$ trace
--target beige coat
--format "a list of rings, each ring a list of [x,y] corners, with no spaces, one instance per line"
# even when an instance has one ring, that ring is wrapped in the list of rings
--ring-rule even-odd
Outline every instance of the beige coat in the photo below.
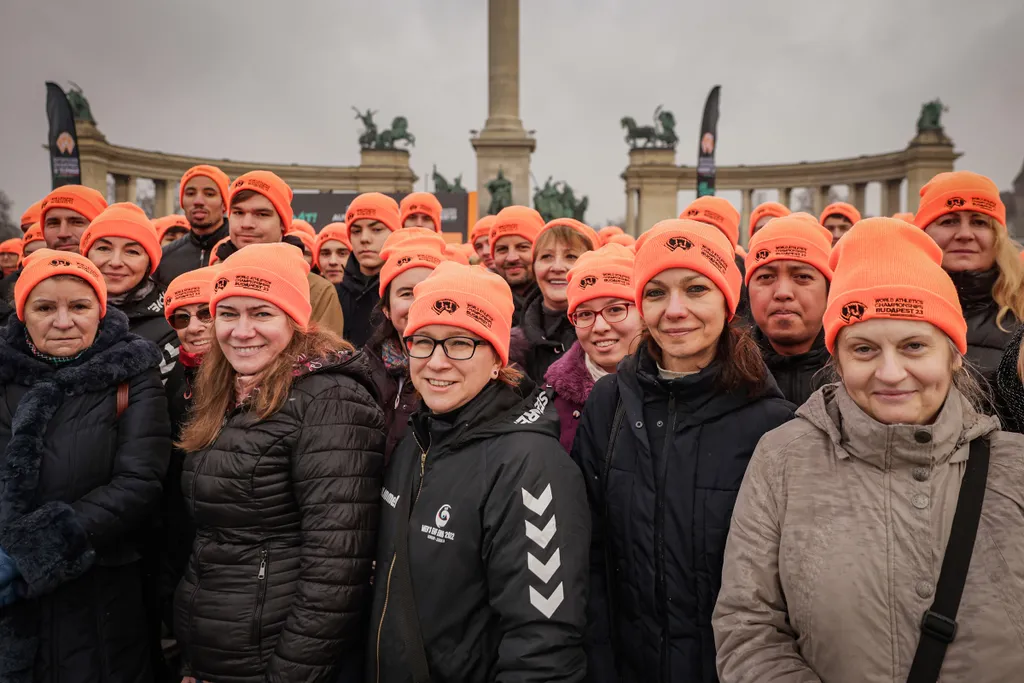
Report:
[[[329,330],[335,333],[340,337],[344,337],[344,317],[337,291],[334,285],[324,278],[310,272],[308,279],[310,289],[311,315],[311,320],[317,323],[321,330]]]
[[[816,392],[797,413],[797,419],[764,435],[754,453],[740,491],[727,544],[722,586],[713,619],[720,683],[904,683],[915,653],[922,614],[931,606],[971,440],[987,435],[991,445],[991,461],[980,527],[958,616],[959,632],[946,654],[940,681],[975,683],[1024,682],[1024,436],[999,431],[995,418],[978,415],[954,388],[933,426],[881,425],[859,409],[841,385],[830,385]]]

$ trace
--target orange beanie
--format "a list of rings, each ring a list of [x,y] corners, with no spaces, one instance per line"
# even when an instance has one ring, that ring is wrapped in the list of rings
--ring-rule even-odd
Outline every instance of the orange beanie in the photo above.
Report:
[[[496,216],[490,215],[480,218],[474,225],[470,234],[470,243],[474,243],[481,237],[489,237],[490,231],[493,226]]]
[[[720,289],[725,297],[731,320],[736,311],[742,286],[742,277],[735,261],[734,247],[720,230],[707,224],[685,219],[672,219],[659,222],[641,236],[637,243],[633,274],[634,298],[640,308],[644,286],[660,272],[675,268],[691,269],[707,277]]]
[[[425,214],[433,221],[434,228],[437,233],[442,233],[441,221],[442,206],[434,194],[425,192],[415,192],[405,196],[400,202],[400,224],[404,226],[406,219],[413,214]]]
[[[282,226],[282,231],[285,235],[290,231],[293,220],[293,211],[291,205],[293,194],[292,189],[278,176],[272,172],[261,170],[255,170],[238,177],[230,186],[229,208],[235,197],[239,192],[247,190],[256,192],[267,198],[274,207],[280,219]]]
[[[37,222],[32,225],[25,233],[22,239],[24,246],[36,241],[44,241],[43,231],[41,225]]]
[[[17,254],[20,258],[23,254],[23,250],[24,242],[22,238],[12,238],[0,242],[0,253],[4,253]]]
[[[307,234],[303,231],[293,231],[292,236],[299,238],[306,250],[312,255],[316,246],[316,238]]]
[[[453,326],[475,334],[490,343],[504,365],[508,365],[511,325],[514,307],[511,289],[503,278],[481,267],[467,266],[451,261],[446,261],[437,266],[432,274],[414,287],[414,301],[409,311],[405,334],[409,337],[425,326],[437,324]]]
[[[167,287],[164,297],[164,309],[165,317],[169,320],[176,310],[184,306],[196,304],[209,304],[213,293],[214,282],[221,271],[223,266],[208,266],[184,273],[173,279]]]
[[[914,225],[915,221],[915,214],[910,212],[901,212],[893,214],[892,218]]]
[[[81,242],[81,253],[87,255],[97,240],[108,237],[119,237],[137,242],[146,252],[150,261],[150,274],[156,271],[162,257],[162,249],[153,224],[142,209],[133,203],[114,203],[96,217],[82,235]]]
[[[635,292],[632,281],[635,256],[629,248],[618,244],[610,243],[596,250],[581,254],[568,273],[567,299],[568,303],[568,314],[572,314],[581,303],[603,297],[612,297],[634,302]]]
[[[557,226],[565,226],[573,230],[583,236],[590,244],[591,249],[598,249],[602,244],[601,239],[593,228],[577,220],[570,218],[556,218],[544,225],[538,233],[535,243],[545,231]]]
[[[490,253],[493,259],[496,242],[503,237],[515,235],[534,243],[541,230],[545,227],[543,219],[537,211],[528,207],[516,205],[503,208],[495,217],[489,235],[489,243]]]
[[[19,226],[23,226],[35,224],[41,222],[41,210],[42,200],[40,200],[31,205],[23,214]]]
[[[776,202],[764,202],[755,207],[750,216],[748,222],[748,235],[754,235],[754,228],[759,220],[766,216],[772,216],[776,218],[784,217],[791,214],[791,210],[783,204]]]
[[[612,233],[605,240],[605,244],[616,244],[627,247],[631,247],[635,244],[636,240],[633,236],[625,233],[619,234]]]
[[[385,260],[380,272],[379,295],[383,296],[390,282],[404,271],[418,267],[434,268],[448,258],[445,251],[447,245],[442,237],[434,231],[424,228],[407,228],[392,233],[381,248],[380,257]]]
[[[93,288],[97,295],[100,306],[100,318],[106,315],[107,289],[102,275],[92,262],[80,254],[43,248],[25,258],[22,271],[15,284],[14,295],[18,320],[25,321],[24,309],[32,290],[45,279],[60,275],[72,275],[80,278]]]
[[[597,232],[602,244],[606,244],[613,235],[620,235],[625,234],[624,230],[621,227],[613,225],[609,225],[599,229]]]
[[[353,222],[364,219],[371,219],[382,223],[392,232],[400,229],[402,225],[399,206],[395,200],[384,194],[377,192],[359,194],[350,204],[346,213],[346,223],[350,235]]]
[[[723,198],[709,195],[697,198],[680,214],[679,219],[690,219],[711,225],[719,229],[729,240],[733,247],[738,244],[739,236],[740,214],[730,202]]]
[[[468,266],[470,265],[470,258],[462,248],[462,244],[447,244],[444,249],[444,253],[447,259]]]
[[[291,227],[288,232],[288,234],[302,233],[314,238],[314,240],[317,234],[315,228],[307,221],[300,219],[295,219],[293,218]]]
[[[745,257],[746,276],[745,284],[749,285],[754,273],[757,269],[774,261],[787,260],[803,262],[815,268],[824,275],[826,279],[831,280],[833,273],[829,265],[832,237],[831,233],[820,224],[791,216],[787,216],[773,219],[750,238],[749,250]]]
[[[834,271],[824,318],[825,339],[828,350],[834,354],[835,341],[841,327],[876,318],[927,321],[946,333],[962,354],[967,352],[967,328],[954,284],[949,276],[941,267],[942,251],[927,234],[901,221],[889,218],[871,218],[859,222],[836,246],[830,258],[830,265]]]
[[[210,307],[215,314],[217,304],[226,298],[234,296],[252,297],[266,301],[282,309],[305,331],[309,323],[311,314],[309,285],[307,276],[310,270],[299,249],[290,244],[280,242],[267,244],[251,244],[229,256],[220,267],[220,272],[214,284]]]
[[[1000,197],[998,187],[987,177],[967,171],[956,171],[937,174],[920,190],[920,205],[914,221],[917,227],[924,229],[941,216],[954,211],[975,211],[995,218],[1004,229],[1006,225],[1006,208]]]
[[[834,215],[841,215],[854,224],[858,223],[862,218],[860,212],[851,204],[844,202],[835,202],[825,207],[818,220],[822,225],[828,217]]]
[[[77,212],[89,221],[94,220],[107,206],[106,199],[97,191],[91,188],[79,185],[65,185],[51,191],[40,203],[40,224],[45,226],[45,216],[48,210],[55,208],[65,208]]]
[[[153,220],[153,225],[157,232],[158,240],[162,240],[168,231],[173,228],[180,228],[190,232],[191,227],[185,216],[178,214],[173,214]]]
[[[230,241],[230,236],[227,236],[218,241],[213,247],[210,253],[210,258],[208,264],[212,266],[220,261],[218,254],[218,252],[221,246]]]
[[[197,165],[187,170],[183,175],[180,181],[179,190],[179,206],[185,207],[184,195],[187,183],[193,178],[197,176],[204,176],[212,180],[219,190],[222,200],[227,208],[229,205],[229,186],[230,182],[228,176],[216,166],[208,165]]]
[[[340,241],[351,253],[352,247],[348,235],[348,230],[345,223],[335,222],[327,225],[318,234],[313,250],[313,255],[314,265],[319,269],[319,253],[324,244],[329,241]]]

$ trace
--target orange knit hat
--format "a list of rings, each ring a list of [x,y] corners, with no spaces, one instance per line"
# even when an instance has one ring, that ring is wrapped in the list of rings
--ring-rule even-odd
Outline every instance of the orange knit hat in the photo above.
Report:
[[[12,238],[0,242],[0,253],[18,254],[19,258],[23,255],[23,250],[24,242],[22,238]]]
[[[66,208],[78,213],[90,221],[94,220],[107,206],[106,199],[97,191],[89,187],[78,185],[64,185],[53,190],[41,201],[39,223],[45,227],[45,215],[50,209],[59,208]]]
[[[167,232],[173,228],[180,228],[190,232],[191,227],[184,215],[178,214],[171,214],[152,221],[157,233],[158,240],[162,241]]]
[[[621,234],[613,234],[608,235],[605,240],[605,244],[617,244],[626,247],[631,247],[636,243],[636,239],[631,235],[623,233]]]
[[[323,228],[317,236],[313,251],[313,257],[314,265],[319,269],[319,253],[324,244],[329,241],[340,241],[351,253],[352,247],[348,235],[348,229],[345,223],[339,222],[329,224]]]
[[[829,265],[832,237],[831,233],[820,224],[791,216],[787,216],[773,219],[750,238],[749,249],[745,257],[745,284],[749,285],[754,273],[757,269],[774,261],[787,260],[803,262],[815,268],[825,276],[827,280],[832,280],[833,273]]]
[[[480,237],[485,236],[489,237],[490,231],[493,226],[496,216],[489,215],[481,218],[475,223],[470,234],[470,243],[475,243]]]
[[[36,241],[44,241],[43,231],[41,225],[37,222],[32,225],[25,233],[22,239],[24,246]]]
[[[571,315],[582,302],[604,297],[613,297],[635,302],[635,292],[632,281],[635,256],[629,248],[618,244],[610,243],[596,250],[581,254],[568,273],[567,299],[568,303],[567,313]]]
[[[613,225],[609,225],[599,229],[597,232],[602,244],[606,244],[613,235],[620,235],[625,234],[624,230],[621,227]]]
[[[407,218],[414,214],[424,214],[431,218],[436,232],[441,234],[442,230],[441,224],[442,206],[434,194],[425,192],[415,192],[405,196],[400,202],[400,224],[404,225]]]
[[[370,219],[380,222],[393,232],[400,229],[402,225],[399,206],[395,200],[388,196],[378,192],[369,192],[358,195],[350,204],[346,213],[346,223],[350,236],[352,224],[358,220]]]
[[[467,266],[451,261],[446,261],[437,266],[432,274],[414,287],[414,301],[409,311],[404,335],[409,336],[426,326],[437,324],[453,326],[473,333],[490,343],[504,365],[508,365],[511,325],[514,307],[511,289],[503,278],[481,267]]]
[[[19,226],[31,225],[41,222],[41,211],[42,199],[33,204],[22,214]]]
[[[1006,208],[1000,197],[998,188],[988,177],[967,171],[956,171],[937,174],[920,190],[920,205],[914,221],[917,227],[924,229],[944,214],[957,211],[975,211],[995,218],[1004,229],[1006,225]]]
[[[722,292],[725,297],[731,320],[736,311],[742,286],[742,277],[735,261],[734,247],[720,230],[707,224],[685,219],[663,220],[641,236],[636,245],[636,254],[633,273],[634,299],[640,308],[644,286],[660,272],[674,268],[687,268],[702,274],[712,281]]]
[[[834,271],[824,318],[825,339],[828,350],[833,353],[836,338],[842,327],[875,318],[927,321],[946,333],[963,354],[967,349],[967,328],[954,284],[947,273],[941,268],[942,251],[927,234],[901,221],[889,218],[871,218],[859,222],[836,246],[830,258],[830,265]]]
[[[291,205],[293,194],[292,189],[277,175],[269,171],[255,170],[238,177],[230,186],[229,208],[235,197],[239,192],[249,190],[259,193],[268,199],[274,207],[280,219],[282,226],[282,231],[285,235],[290,231],[293,220],[293,211]]]
[[[577,220],[570,218],[556,218],[544,225],[538,233],[534,241],[535,243],[543,233],[552,228],[559,226],[565,226],[573,230],[583,236],[590,244],[591,249],[596,249],[603,245],[596,231],[591,227]]]
[[[893,215],[892,218],[914,225],[915,219],[915,214],[910,212],[898,212]]]
[[[851,204],[844,202],[835,202],[825,207],[818,220],[822,225],[828,217],[834,215],[841,215],[854,224],[858,223],[862,218],[860,212]]]
[[[93,288],[97,295],[100,306],[100,318],[106,315],[107,290],[103,276],[93,263],[80,254],[43,248],[35,252],[24,259],[22,271],[14,286],[14,297],[18,319],[24,321],[24,311],[26,303],[33,289],[44,280],[59,275],[72,275],[80,278]]]
[[[309,251],[311,256],[316,248],[316,238],[302,231],[293,231],[292,236],[298,238],[302,243],[305,249]]]
[[[217,304],[226,298],[234,296],[252,297],[266,301],[280,308],[305,331],[309,323],[311,314],[309,285],[307,276],[310,270],[299,249],[293,245],[282,242],[265,244],[251,244],[233,254],[224,260],[214,284],[210,307],[215,314]]]
[[[317,233],[314,227],[307,221],[300,219],[295,219],[293,218],[291,227],[288,232],[288,234],[302,233],[314,238],[315,240]]]
[[[754,228],[759,220],[766,216],[772,216],[776,218],[784,217],[791,214],[791,210],[783,204],[776,202],[764,202],[755,207],[750,216],[748,222],[748,235],[754,235]]]
[[[213,265],[219,262],[221,258],[217,255],[221,246],[230,241],[230,236],[226,236],[220,240],[215,244],[211,250],[208,265]]]
[[[205,267],[183,273],[171,281],[164,294],[164,309],[165,317],[169,320],[176,310],[184,306],[195,304],[209,304],[212,296],[214,283],[221,271],[223,266],[218,265]]]
[[[125,202],[113,204],[96,217],[82,235],[80,248],[82,253],[87,255],[96,241],[106,237],[119,237],[137,242],[146,252],[150,261],[150,274],[156,271],[162,257],[162,249],[153,224],[142,209],[134,204]]]
[[[533,244],[544,225],[543,219],[537,211],[525,206],[514,205],[502,209],[495,217],[489,233],[489,243],[490,253],[493,259],[496,243],[500,238],[511,235],[519,236],[529,241]]]
[[[229,207],[229,186],[230,182],[228,177],[222,170],[215,166],[209,165],[197,165],[187,170],[183,175],[180,181],[179,190],[179,206],[185,207],[184,195],[187,183],[193,178],[197,176],[205,176],[214,182],[220,193],[223,202],[226,207]]]
[[[448,258],[445,252],[446,244],[443,238],[434,231],[424,228],[407,228],[392,233],[381,248],[380,257],[385,260],[380,272],[379,295],[382,297],[393,279],[407,270],[418,267],[434,268]]]
[[[739,236],[740,214],[730,202],[723,198],[709,195],[698,198],[693,202],[680,214],[679,218],[694,220],[711,225],[719,229],[728,239],[733,247],[738,244]]]
[[[461,244],[446,244],[444,251],[445,256],[449,260],[468,266],[470,265],[470,258],[463,249]]]

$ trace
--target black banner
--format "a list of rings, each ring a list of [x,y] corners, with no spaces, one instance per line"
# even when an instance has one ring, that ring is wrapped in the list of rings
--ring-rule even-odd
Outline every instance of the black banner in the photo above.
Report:
[[[295,218],[305,220],[315,227],[318,231],[329,223],[345,221],[345,216],[348,206],[359,193],[306,193],[297,192],[293,195],[292,206]],[[469,208],[469,195],[465,193],[435,193],[442,206],[442,231],[446,233],[457,233],[462,235],[464,242],[467,237],[470,225]],[[406,193],[386,193],[400,203]]]
[[[48,143],[50,154],[52,188],[70,184],[81,184],[81,174],[77,134],[73,112],[64,91],[54,82],[46,82],[47,94],[46,105],[49,127]]]
[[[715,179],[716,175],[715,152],[717,145],[717,126],[719,115],[720,86],[716,85],[712,89],[706,101],[703,114],[701,131],[698,148],[697,179],[697,197],[715,194]]]

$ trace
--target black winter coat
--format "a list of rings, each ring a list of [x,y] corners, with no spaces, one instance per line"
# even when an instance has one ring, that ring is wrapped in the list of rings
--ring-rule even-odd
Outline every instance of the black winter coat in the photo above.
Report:
[[[57,367],[34,357],[27,346],[25,326],[15,319],[0,332],[0,490],[0,546],[15,559],[22,576],[22,600],[0,612],[0,680],[4,683],[133,683],[152,680],[144,623],[140,562],[141,535],[148,516],[157,506],[171,445],[166,402],[157,369],[161,356],[153,344],[130,334],[126,317],[109,307],[92,346],[73,362]],[[123,382],[128,385],[128,404],[120,419],[117,415],[116,391]]]
[[[412,680],[401,620],[408,615],[402,605],[414,603],[433,683],[506,683],[582,681],[585,674],[584,632],[586,613],[589,519],[581,474],[558,443],[558,419],[549,396],[526,379],[518,390],[494,381],[464,407],[448,415],[434,416],[425,409],[413,415],[413,432],[402,441],[388,468],[383,491],[382,524],[378,549],[367,681],[401,683]],[[412,597],[402,587],[392,570],[400,526],[408,528],[405,555],[411,569]]]
[[[382,319],[375,309],[380,300],[379,289],[379,274],[367,276],[360,271],[358,260],[353,256],[347,262],[343,281],[336,286],[344,317],[345,339],[358,348],[363,348]]]
[[[761,350],[762,356],[784,397],[796,406],[802,405],[820,387],[830,382],[829,372],[823,370],[831,358],[824,341],[824,329],[819,333],[810,351],[802,354],[787,356],[777,353],[764,333],[755,326],[753,334]]]
[[[365,354],[366,360],[384,417],[387,430],[387,436],[385,454],[385,465],[389,462],[396,447],[409,430],[409,419],[420,403],[420,398],[409,376],[407,369],[403,372],[388,367],[379,352],[366,347],[361,353]]]
[[[539,288],[535,281],[531,280],[524,286],[520,286],[513,290],[513,295],[514,309],[512,323],[513,327],[521,325],[523,314],[530,300],[535,296],[539,295]]]
[[[964,316],[968,324],[967,339],[968,348],[967,358],[988,382],[994,382],[996,372],[1005,348],[1012,338],[1019,322],[1012,312],[1002,320],[1002,330],[996,322],[999,311],[999,306],[992,297],[992,290],[999,276],[998,266],[984,272],[950,272],[949,274],[956,286]]]
[[[19,269],[7,276],[0,279],[0,325],[5,325],[10,316],[15,313],[14,290],[15,285],[21,274],[22,270],[20,267]]]
[[[156,344],[162,355],[160,373],[165,382],[177,360],[180,343],[176,333],[165,318],[163,301],[164,289],[158,285],[153,286],[149,292],[141,295],[149,281],[144,280],[136,290],[129,292],[123,302],[109,301],[110,305],[115,306],[127,316],[131,332]]]
[[[710,683],[716,681],[716,655],[711,620],[721,581],[723,557],[733,509],[749,459],[761,435],[793,418],[793,407],[771,381],[759,395],[749,396],[744,391],[724,392],[715,387],[718,365],[714,364],[695,375],[672,380],[662,380],[644,342],[636,352],[622,361],[616,374],[599,379],[588,398],[572,452],[584,472],[594,522],[588,642],[588,668],[594,681]],[[625,411],[614,437],[610,462],[605,459],[619,401]]]
[[[165,290],[172,280],[182,274],[207,266],[214,244],[228,236],[228,224],[226,218],[217,230],[207,236],[199,236],[191,231],[185,236],[163,247],[163,251],[160,264],[153,275],[153,279]]]
[[[537,383],[543,383],[545,374],[550,366],[564,354],[577,340],[576,332],[565,311],[555,312],[547,311],[543,304],[543,297],[538,290],[526,305],[519,328],[525,338],[527,345],[525,355],[525,372]]]
[[[304,364],[282,409],[264,421],[244,408],[231,409],[213,446],[187,456],[181,483],[196,525],[196,538],[190,560],[175,597],[175,627],[188,676],[219,683],[278,682],[313,683],[331,681],[342,659],[361,659],[370,599],[370,578],[379,514],[385,435],[382,415],[370,388],[370,378],[356,356]]]

